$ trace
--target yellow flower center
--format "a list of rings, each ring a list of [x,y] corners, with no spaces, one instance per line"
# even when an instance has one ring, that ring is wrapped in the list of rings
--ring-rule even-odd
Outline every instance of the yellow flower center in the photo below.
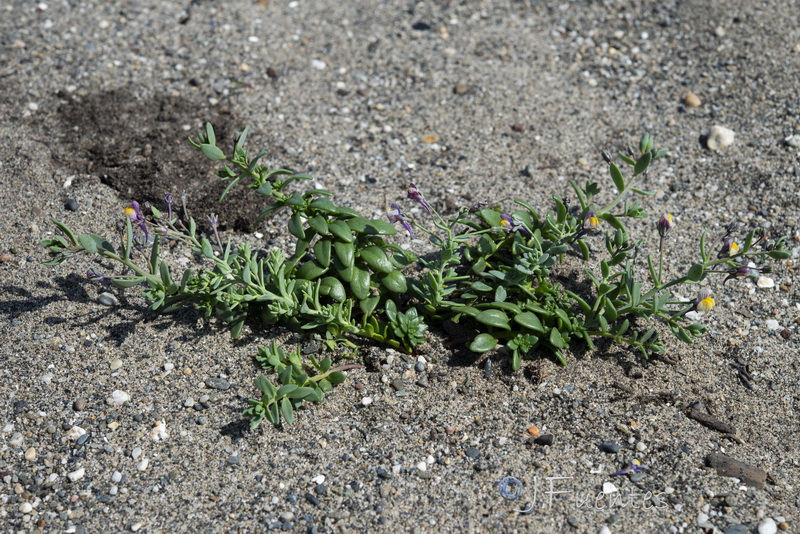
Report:
[[[740,248],[737,243],[733,242],[732,242],[729,248],[729,255],[734,255],[738,253],[740,249]]]
[[[590,217],[585,220],[584,224],[584,228],[587,229],[594,230],[598,228],[599,228],[600,222],[598,218],[596,217]]]
[[[135,210],[131,207],[127,207],[124,211],[125,215],[130,218],[134,218],[136,215],[136,214]]]
[[[697,310],[701,312],[708,312],[712,310],[715,306],[715,302],[712,297],[707,297],[699,302],[697,306]]]

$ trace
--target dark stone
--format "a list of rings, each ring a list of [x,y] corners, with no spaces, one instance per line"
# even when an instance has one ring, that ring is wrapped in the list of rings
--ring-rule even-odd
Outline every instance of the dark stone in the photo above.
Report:
[[[480,452],[477,448],[473,447],[469,447],[465,450],[465,454],[469,457],[475,459],[479,457],[480,456]]]
[[[76,200],[72,198],[68,198],[65,202],[64,206],[67,210],[72,211],[77,211],[79,206],[77,201]]]
[[[546,434],[536,437],[533,441],[535,444],[545,446],[551,446],[554,440],[554,436],[551,434]]]
[[[306,493],[304,497],[311,504],[317,506],[321,506],[321,502],[317,497],[310,493]]]
[[[412,25],[412,29],[416,30],[417,31],[430,31],[432,28],[430,24],[421,21]]]
[[[378,468],[376,472],[378,477],[384,479],[391,479],[395,477],[393,475],[382,468]]]
[[[323,495],[321,496],[327,495],[327,489],[325,485],[326,484],[318,484],[314,489],[315,493],[318,495]]]
[[[210,377],[205,380],[205,384],[210,388],[218,390],[226,390],[230,388],[230,383],[226,380],[222,378],[214,377]]]
[[[618,444],[611,442],[604,441],[598,444],[598,447],[600,451],[611,454],[615,454],[619,452],[620,448]]]

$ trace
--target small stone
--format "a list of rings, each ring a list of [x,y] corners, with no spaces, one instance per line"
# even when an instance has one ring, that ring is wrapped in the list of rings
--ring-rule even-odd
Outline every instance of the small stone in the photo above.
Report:
[[[374,398],[366,396],[368,397],[363,397],[361,400],[361,404],[364,406],[368,406],[373,403],[373,399]]]
[[[88,441],[88,440],[90,436],[88,433],[84,433],[77,439],[76,444],[77,446],[81,446]]]
[[[757,278],[756,284],[758,287],[763,289],[774,288],[775,284],[774,280],[768,277],[762,275]]]
[[[423,461],[424,462],[418,462],[415,467],[420,471],[426,471],[427,469],[427,463]]]
[[[15,447],[21,447],[24,441],[24,437],[23,436],[20,432],[17,432],[13,434],[9,440],[9,444]]]
[[[75,199],[71,198],[68,198],[65,202],[65,208],[70,211],[77,211],[79,206],[78,207],[78,203]]]
[[[33,509],[32,505],[28,502],[24,502],[18,507],[19,512],[23,514],[27,514],[31,513]]]
[[[426,361],[424,358],[420,357],[415,364],[415,371],[420,372],[420,373],[425,371],[426,367]]]
[[[469,88],[467,84],[463,83],[458,83],[454,86],[453,90],[454,94],[461,95],[463,95],[469,92]]]
[[[734,141],[735,132],[723,126],[716,125],[711,128],[708,134],[706,141],[706,145],[708,149],[714,151],[732,145]]]
[[[112,372],[117,370],[120,369],[123,365],[123,363],[121,359],[118,358],[113,360],[110,363],[110,368]]]
[[[67,474],[67,478],[72,482],[76,482],[82,478],[85,474],[85,470],[84,468],[80,468],[76,470]]]
[[[783,329],[780,333],[780,334],[782,338],[787,340],[791,338],[792,337],[792,333],[791,331],[787,329]]]
[[[598,534],[611,534],[611,530],[605,525],[603,525]]]
[[[155,442],[165,440],[170,435],[167,433],[165,421],[163,419],[157,422],[151,431],[150,435],[152,440]]]
[[[84,398],[80,397],[73,402],[73,410],[77,412],[81,411],[85,409],[87,405],[87,400]]]
[[[397,392],[403,391],[405,386],[402,378],[396,378],[391,381],[391,385]]]
[[[69,428],[65,437],[67,439],[72,441],[77,440],[87,433],[83,428],[77,426],[73,426]]]
[[[641,441],[636,444],[636,450],[639,452],[643,452],[647,449],[647,445],[643,442],[642,443]]]
[[[321,60],[315,59],[314,58],[311,62],[312,67],[317,70],[324,70],[327,66],[325,62]]]
[[[768,330],[773,331],[778,330],[782,328],[778,321],[773,319],[769,319],[765,321],[765,326],[766,326]]]
[[[609,442],[605,441],[598,444],[598,448],[603,452],[611,454],[615,454],[619,452],[620,447],[617,443]]]
[[[687,107],[694,108],[701,106],[702,103],[699,97],[695,94],[689,91],[684,97],[684,102]]]
[[[137,466],[137,470],[140,471],[144,471],[148,468],[149,464],[149,460],[147,458],[143,458],[138,464]]]
[[[98,297],[98,302],[104,305],[109,306],[115,306],[119,304],[117,297],[112,294],[107,292],[102,292]]]
[[[236,466],[240,465],[240,456],[237,454],[232,454],[227,458],[226,462],[227,464],[232,466]]]
[[[163,367],[165,371],[170,372],[174,369],[174,364],[172,363],[165,363]]]
[[[205,383],[209,388],[219,390],[226,390],[230,388],[230,383],[226,380],[222,378],[214,377],[210,377],[205,380]]]
[[[439,137],[435,135],[431,134],[426,134],[428,135],[424,135],[421,139],[421,142],[427,144],[431,144],[435,143],[439,141]]]
[[[620,491],[618,489],[613,483],[609,482],[604,482],[602,487],[603,493],[607,495],[613,493]]]
[[[112,482],[116,484],[120,482],[122,479],[122,473],[118,471],[115,470],[111,478]]]
[[[758,525],[758,534],[776,534],[778,527],[775,521],[771,518],[766,518]]]
[[[797,134],[786,137],[784,140],[787,145],[796,148],[800,148],[800,135]]]
[[[531,435],[537,438],[540,434],[540,429],[535,425],[531,425],[533,426],[528,427],[527,432]]]
[[[551,434],[546,434],[538,437],[533,440],[535,444],[543,446],[551,446],[554,440],[554,436]]]
[[[142,453],[142,449],[139,447],[135,447],[131,452],[131,457],[135,460],[136,460],[140,457]]]
[[[422,375],[415,383],[417,386],[422,387],[428,387],[429,385],[429,380],[427,376],[428,375]]]
[[[130,528],[132,532],[136,532],[141,529],[144,524],[142,521],[132,524]]]
[[[789,525],[786,521],[782,521],[777,524],[778,528],[782,531],[788,531],[789,529]]]
[[[521,133],[525,132],[526,128],[525,124],[520,123],[516,123],[511,126],[512,131],[516,132],[517,133]]]
[[[479,457],[480,456],[480,452],[477,448],[473,447],[469,447],[465,450],[465,454],[469,457],[475,459]]]
[[[25,460],[31,462],[35,461],[37,454],[36,450],[34,447],[30,447],[25,451],[24,456]]]
[[[119,406],[124,404],[130,400],[130,396],[127,392],[120,390],[115,390],[112,394],[111,398],[114,404]]]
[[[186,407],[190,408],[194,406],[196,404],[195,403],[194,399],[190,397],[185,400],[183,405]]]

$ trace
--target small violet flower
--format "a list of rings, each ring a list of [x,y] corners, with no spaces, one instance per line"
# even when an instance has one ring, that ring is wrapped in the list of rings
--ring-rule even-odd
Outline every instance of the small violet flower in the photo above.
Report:
[[[388,218],[389,222],[393,224],[399,221],[401,224],[409,234],[409,237],[413,238],[413,231],[411,226],[408,221],[405,220],[405,217],[400,210],[399,206],[395,203],[391,203],[391,208],[388,212]]]
[[[144,216],[137,201],[132,201],[129,207],[125,208],[124,213],[130,220],[132,224],[137,224],[142,231],[143,235],[140,241],[146,245],[150,240],[150,235],[148,231]]]
[[[104,287],[110,287],[111,283],[106,277],[98,273],[92,269],[89,269],[86,274],[89,279],[98,283]]]
[[[171,221],[172,217],[172,206],[174,199],[173,195],[171,193],[167,193],[164,197],[167,209],[167,221]]]
[[[666,236],[674,225],[674,221],[672,215],[669,213],[663,212],[656,224],[659,235],[662,239]]]
[[[611,474],[610,476],[619,476],[632,474],[639,473],[643,471],[648,469],[648,467],[641,465],[636,459],[632,464],[627,466],[621,470],[617,472]]]
[[[509,233],[520,231],[528,235],[531,235],[529,231],[520,223],[515,221],[510,215],[506,214],[501,215],[500,227],[507,231]]]
[[[711,296],[711,291],[707,288],[702,288],[699,292],[694,304],[694,309],[699,312],[709,312],[713,309],[715,305],[715,301]]]
[[[743,278],[748,277],[752,274],[750,267],[743,265],[728,271],[728,275],[723,281],[723,285],[729,280],[737,278]]]
[[[600,226],[600,220],[595,216],[595,212],[591,209],[586,215],[584,220],[583,229],[584,233],[589,232],[593,232],[598,230]]]
[[[718,255],[719,258],[725,258],[730,257],[735,255],[739,252],[740,248],[738,244],[730,237],[726,237],[723,241],[723,245]]]
[[[432,214],[432,210],[428,204],[425,200],[423,195],[414,183],[409,183],[407,193],[407,197],[417,202],[430,214]]]

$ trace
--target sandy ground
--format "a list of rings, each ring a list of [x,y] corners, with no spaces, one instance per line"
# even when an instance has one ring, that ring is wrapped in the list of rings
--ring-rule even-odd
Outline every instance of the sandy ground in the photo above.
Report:
[[[242,191],[221,207],[213,203],[220,190],[209,165],[189,149],[184,139],[212,119],[223,138],[250,124],[252,148],[268,148],[272,164],[310,173],[340,201],[377,218],[414,180],[434,203],[445,208],[486,198],[506,204],[518,196],[544,208],[552,195],[569,195],[567,179],[608,181],[600,149],[621,150],[648,130],[670,153],[646,179],[656,195],[643,201],[650,213],[671,212],[676,218],[666,270],[679,275],[692,263],[702,230],[716,237],[729,222],[765,226],[798,247],[799,151],[784,140],[800,132],[800,11],[794,1],[666,2],[280,2],[276,1],[0,2],[0,434],[0,520],[6,532],[362,531],[639,532],[793,532],[800,507],[798,345],[800,305],[796,259],[775,266],[773,289],[758,289],[748,281],[708,281],[719,306],[703,319],[711,333],[692,347],[667,339],[667,358],[647,361],[615,346],[570,354],[566,369],[537,354],[515,375],[496,354],[492,366],[433,331],[420,352],[429,363],[421,373],[401,354],[368,345],[360,352],[370,364],[328,395],[325,403],[302,410],[294,427],[249,429],[239,414],[255,390],[255,347],[275,339],[289,348],[308,343],[281,329],[251,329],[235,344],[216,321],[205,322],[190,310],[174,316],[153,316],[136,290],[118,294],[114,307],[97,301],[102,289],[84,278],[93,259],[80,257],[57,268],[47,268],[38,241],[54,232],[50,218],[110,237],[125,205],[185,191],[197,216],[216,211],[233,239],[268,247],[287,245],[280,216],[254,227],[258,204]],[[705,465],[712,453],[722,453],[767,473],[765,485],[723,475]],[[716,124],[736,132],[732,146],[708,151],[703,136]],[[736,436],[702,425],[684,412],[689,405],[736,428]],[[526,488],[516,501],[502,499],[498,484],[511,475]],[[650,468],[640,477],[610,476],[635,459]],[[555,437],[551,446],[531,444],[527,430],[532,424]],[[131,397],[120,407],[107,402],[117,389]],[[154,442],[151,429],[163,420],[168,437]],[[208,377],[224,377],[229,389],[209,389]],[[388,384],[401,376],[407,385],[400,395]],[[634,229],[652,238],[652,219]],[[602,441],[619,446],[618,453],[601,451]],[[607,482],[619,490],[599,499]],[[86,437],[67,437],[76,425]]]

